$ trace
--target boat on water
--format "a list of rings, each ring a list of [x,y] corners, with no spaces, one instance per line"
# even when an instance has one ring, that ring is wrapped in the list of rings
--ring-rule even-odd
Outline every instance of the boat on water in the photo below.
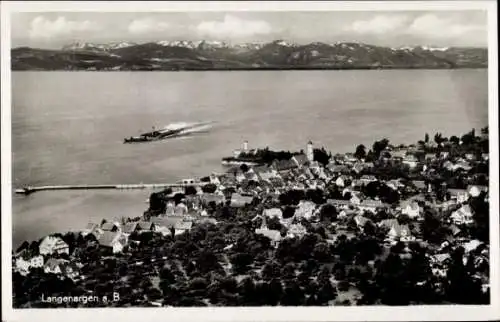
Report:
[[[190,134],[189,130],[193,130],[197,128],[201,128],[211,123],[209,121],[204,123],[186,124],[182,124],[174,126],[168,126],[162,129],[156,130],[153,126],[153,130],[148,132],[143,133],[137,136],[134,136],[124,139],[124,143],[132,143],[149,142],[172,138]]]
[[[133,136],[129,138],[124,138],[124,143],[145,142],[155,141],[175,136],[175,135],[179,135],[183,130],[184,129],[178,129],[176,130],[155,130],[141,134],[138,136]]]

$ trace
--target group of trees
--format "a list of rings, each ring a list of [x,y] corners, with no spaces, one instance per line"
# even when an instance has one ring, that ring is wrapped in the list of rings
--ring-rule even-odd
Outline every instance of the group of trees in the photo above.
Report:
[[[319,149],[313,149],[313,159],[322,165],[325,166],[328,164],[331,158],[331,153],[326,151],[324,147],[323,147]]]
[[[389,187],[385,184],[381,182],[377,181],[373,181],[363,186],[360,190],[369,198],[374,199],[378,197],[382,202],[390,204],[394,204],[400,201],[400,194],[395,190]]]
[[[354,155],[357,159],[364,159],[368,162],[372,162],[378,160],[381,155],[382,151],[384,151],[389,145],[389,140],[385,138],[374,142],[371,149],[368,152],[366,146],[362,144],[358,145],[355,150]]]

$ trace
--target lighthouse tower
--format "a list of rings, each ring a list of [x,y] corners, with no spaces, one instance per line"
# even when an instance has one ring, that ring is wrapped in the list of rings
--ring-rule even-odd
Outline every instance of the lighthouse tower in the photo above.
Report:
[[[245,140],[242,145],[242,151],[246,153],[248,152],[248,141]]]
[[[310,140],[307,144],[306,151],[306,155],[309,162],[315,161],[314,160],[314,155],[313,148],[314,150],[313,144]]]

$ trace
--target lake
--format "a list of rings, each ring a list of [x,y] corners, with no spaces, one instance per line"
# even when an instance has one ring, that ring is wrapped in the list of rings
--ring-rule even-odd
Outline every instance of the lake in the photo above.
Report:
[[[130,72],[12,72],[12,110],[13,188],[29,185],[132,183],[152,183],[176,181],[183,178],[196,177],[223,170],[220,161],[248,139],[249,147],[294,150],[304,149],[307,141],[312,140],[317,147],[323,146],[334,153],[354,151],[357,144],[371,146],[374,141],[386,137],[394,144],[413,143],[439,131],[445,136],[462,134],[473,128],[479,129],[488,125],[487,69],[461,70],[368,70],[346,71]],[[88,221],[142,215],[150,191],[60,191],[56,192],[40,192],[27,196],[13,195],[13,247],[25,240],[33,240],[54,232],[82,229]],[[186,137],[141,144],[123,144],[123,139],[173,122],[215,121],[211,130]]]

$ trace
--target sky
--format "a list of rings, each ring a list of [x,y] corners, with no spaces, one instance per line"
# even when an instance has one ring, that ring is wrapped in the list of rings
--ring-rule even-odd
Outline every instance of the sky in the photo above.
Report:
[[[137,13],[125,12],[121,13],[109,12],[60,12],[12,13],[11,24],[12,47],[27,46],[39,48],[59,48],[66,44],[78,41],[97,43],[124,41],[140,43],[163,40],[217,40],[231,43],[250,42],[265,42],[279,39],[297,43],[351,41],[356,41],[376,45],[393,47],[422,45],[442,47],[455,46],[487,46],[487,11],[471,10],[456,11],[366,11],[270,12],[241,11],[233,12],[145,12]]]

